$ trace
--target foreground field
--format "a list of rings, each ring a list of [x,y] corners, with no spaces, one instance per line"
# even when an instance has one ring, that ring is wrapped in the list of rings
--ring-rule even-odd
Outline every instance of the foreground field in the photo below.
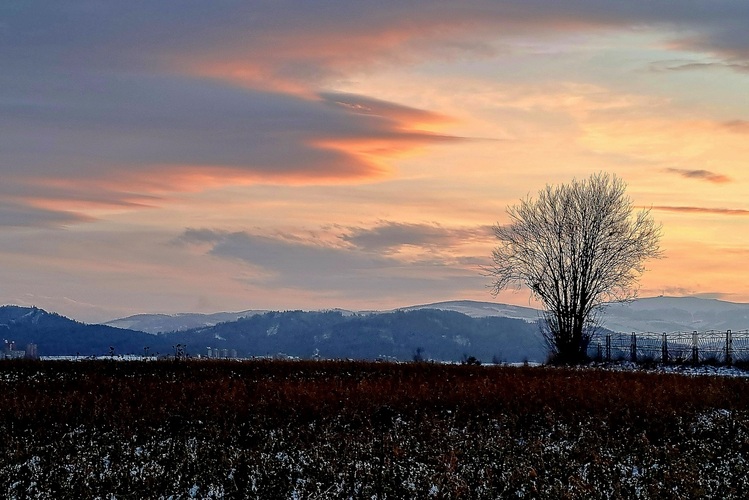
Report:
[[[10,498],[479,498],[746,498],[749,494],[749,381],[745,379],[548,368],[523,368],[341,362],[111,362],[7,362],[0,364],[0,496]]]

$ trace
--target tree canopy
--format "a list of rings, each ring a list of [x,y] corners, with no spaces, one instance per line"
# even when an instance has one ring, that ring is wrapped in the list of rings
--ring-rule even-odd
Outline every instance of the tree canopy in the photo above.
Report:
[[[534,200],[529,197],[508,208],[509,224],[494,226],[494,232],[499,244],[492,253],[492,264],[488,269],[494,294],[510,286],[526,286],[545,306],[545,337],[557,360],[563,362],[578,362],[586,358],[587,348],[596,327],[596,311],[606,302],[627,300],[635,297],[637,281],[645,269],[644,261],[660,256],[660,227],[646,209],[636,213],[622,180],[606,173],[598,173],[584,180],[556,186],[547,185]]]

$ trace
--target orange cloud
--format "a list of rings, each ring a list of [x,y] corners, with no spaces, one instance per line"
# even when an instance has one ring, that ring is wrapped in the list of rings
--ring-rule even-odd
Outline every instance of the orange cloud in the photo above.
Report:
[[[235,28],[232,33],[207,49],[171,54],[168,63],[174,72],[218,79],[249,88],[286,92],[302,96],[311,97],[328,82],[361,71],[369,71],[372,67],[417,63],[428,53],[457,50],[482,53],[493,52],[491,46],[477,36],[477,31],[492,32],[492,23],[471,9],[446,9],[435,6],[420,13],[420,21],[414,22],[399,15],[403,9],[409,18],[411,9],[393,5],[387,8],[367,6],[354,8],[350,17],[342,16],[342,12],[330,12],[323,17],[319,9],[309,14],[317,21],[312,24],[290,17],[275,19],[269,24],[243,29]],[[495,23],[501,18],[498,12],[492,16]]]
[[[248,16],[237,15],[235,21],[222,27],[224,32],[209,37],[210,43],[192,50],[173,50],[163,57],[172,72],[216,79],[249,88],[284,92],[307,97],[314,96],[317,89],[328,88],[359,74],[366,74],[378,69],[420,64],[426,60],[453,60],[466,57],[487,58],[508,50],[514,38],[530,35],[544,37],[555,34],[589,32],[619,24],[629,26],[631,19],[620,13],[588,12],[584,9],[559,8],[552,2],[542,8],[493,2],[465,2],[460,4],[438,1],[429,3],[350,4],[344,8],[326,9],[321,6],[310,9],[298,4],[282,17],[273,9]]]
[[[172,193],[202,190],[221,186],[260,183],[311,184],[340,184],[380,178],[391,172],[391,159],[424,146],[456,141],[461,139],[421,128],[436,128],[450,120],[442,114],[354,94],[324,93],[308,99],[288,95],[231,88],[211,82],[157,80],[144,86],[131,82],[123,82],[124,90],[113,95],[109,106],[122,111],[123,115],[98,113],[71,98],[70,106],[80,110],[75,119],[66,126],[41,128],[37,135],[45,137],[47,146],[41,149],[35,142],[21,143],[16,149],[19,160],[8,164],[0,191],[0,198],[56,210],[89,210],[147,207],[165,203]],[[55,107],[41,103],[38,114],[42,123],[65,120],[56,114]],[[14,120],[17,129],[25,126],[24,120]]]

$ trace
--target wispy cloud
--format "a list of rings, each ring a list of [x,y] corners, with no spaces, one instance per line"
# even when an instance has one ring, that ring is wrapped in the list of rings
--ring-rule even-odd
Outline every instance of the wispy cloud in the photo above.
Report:
[[[84,222],[91,222],[93,218],[85,215],[69,211],[59,210],[52,210],[21,204],[4,203],[0,201],[0,227],[37,227],[58,228]]]
[[[728,130],[740,133],[749,133],[749,120],[732,120],[730,121],[723,122],[723,126]]]
[[[175,240],[174,244],[197,248],[211,256],[243,262],[255,271],[242,279],[269,286],[316,290],[320,293],[343,297],[366,296],[380,293],[406,297],[427,287],[439,286],[444,297],[470,287],[482,288],[482,278],[475,268],[468,268],[461,259],[441,259],[437,254],[428,258],[402,258],[386,250],[409,243],[430,245],[439,239],[455,237],[440,235],[439,228],[427,235],[424,227],[417,226],[406,236],[403,231],[407,228],[393,225],[386,229],[375,230],[366,237],[362,231],[345,241],[358,241],[356,246],[334,246],[313,238],[304,239],[207,229],[187,229]]]
[[[668,168],[664,172],[672,173],[688,179],[704,180],[713,183],[726,183],[732,180],[727,176],[710,171],[701,169],[690,169]]]
[[[659,61],[650,64],[650,69],[655,72],[668,71],[687,71],[730,70],[741,72],[749,72],[749,61],[734,61],[721,60],[717,61]]]
[[[571,2],[505,0],[501,2],[470,0],[457,5],[445,0],[436,1],[358,3],[328,9],[323,6],[281,2],[271,9],[254,7],[251,14],[240,7],[233,22],[221,26],[225,33],[223,37],[203,26],[204,38],[215,41],[211,47],[185,55],[172,51],[181,66],[200,74],[240,82],[252,86],[272,85],[304,92],[311,82],[315,85],[377,66],[412,63],[428,57],[447,58],[462,56],[484,57],[498,53],[497,39],[558,34],[585,33],[614,28],[629,29],[633,26],[673,29],[671,45],[674,49],[711,53],[718,64],[737,69],[742,68],[749,51],[745,27],[749,14],[749,8],[739,0],[716,2],[707,10],[698,4],[663,0],[641,3],[575,1]]]
[[[369,228],[348,228],[346,233],[342,235],[341,239],[364,251],[389,253],[404,246],[412,246],[427,249],[437,248],[442,249],[449,248],[477,240],[486,240],[492,238],[492,231],[490,226],[475,228],[447,228],[437,224],[425,224],[401,223],[389,221]]]
[[[654,210],[685,213],[708,214],[738,216],[745,216],[749,215],[749,210],[743,209],[715,208],[690,206],[656,206],[648,207]]]
[[[74,92],[83,77],[57,79],[56,92],[38,98],[27,113],[0,114],[0,128],[9,132],[0,135],[0,165],[5,178],[0,195],[38,199],[47,198],[79,205],[81,201],[97,199],[121,206],[155,203],[163,193],[200,189],[210,186],[257,182],[330,183],[359,181],[386,175],[388,157],[422,146],[460,140],[456,137],[417,130],[418,124],[445,119],[430,112],[360,96],[328,93],[313,101],[289,95],[233,88],[214,82],[162,78],[133,81],[110,80],[105,91],[93,97]],[[60,107],[67,107],[72,115],[62,116]]]

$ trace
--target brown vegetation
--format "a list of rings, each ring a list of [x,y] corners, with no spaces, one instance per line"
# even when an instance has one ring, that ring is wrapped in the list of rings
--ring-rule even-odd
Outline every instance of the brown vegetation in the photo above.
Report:
[[[348,362],[210,361],[156,362],[51,362],[9,361],[0,364],[0,497],[94,497],[111,493],[126,497],[141,497],[360,498],[493,498],[520,495],[539,498],[680,498],[704,496],[741,499],[749,493],[749,390],[749,382],[744,379],[616,372],[592,369],[526,368]]]

